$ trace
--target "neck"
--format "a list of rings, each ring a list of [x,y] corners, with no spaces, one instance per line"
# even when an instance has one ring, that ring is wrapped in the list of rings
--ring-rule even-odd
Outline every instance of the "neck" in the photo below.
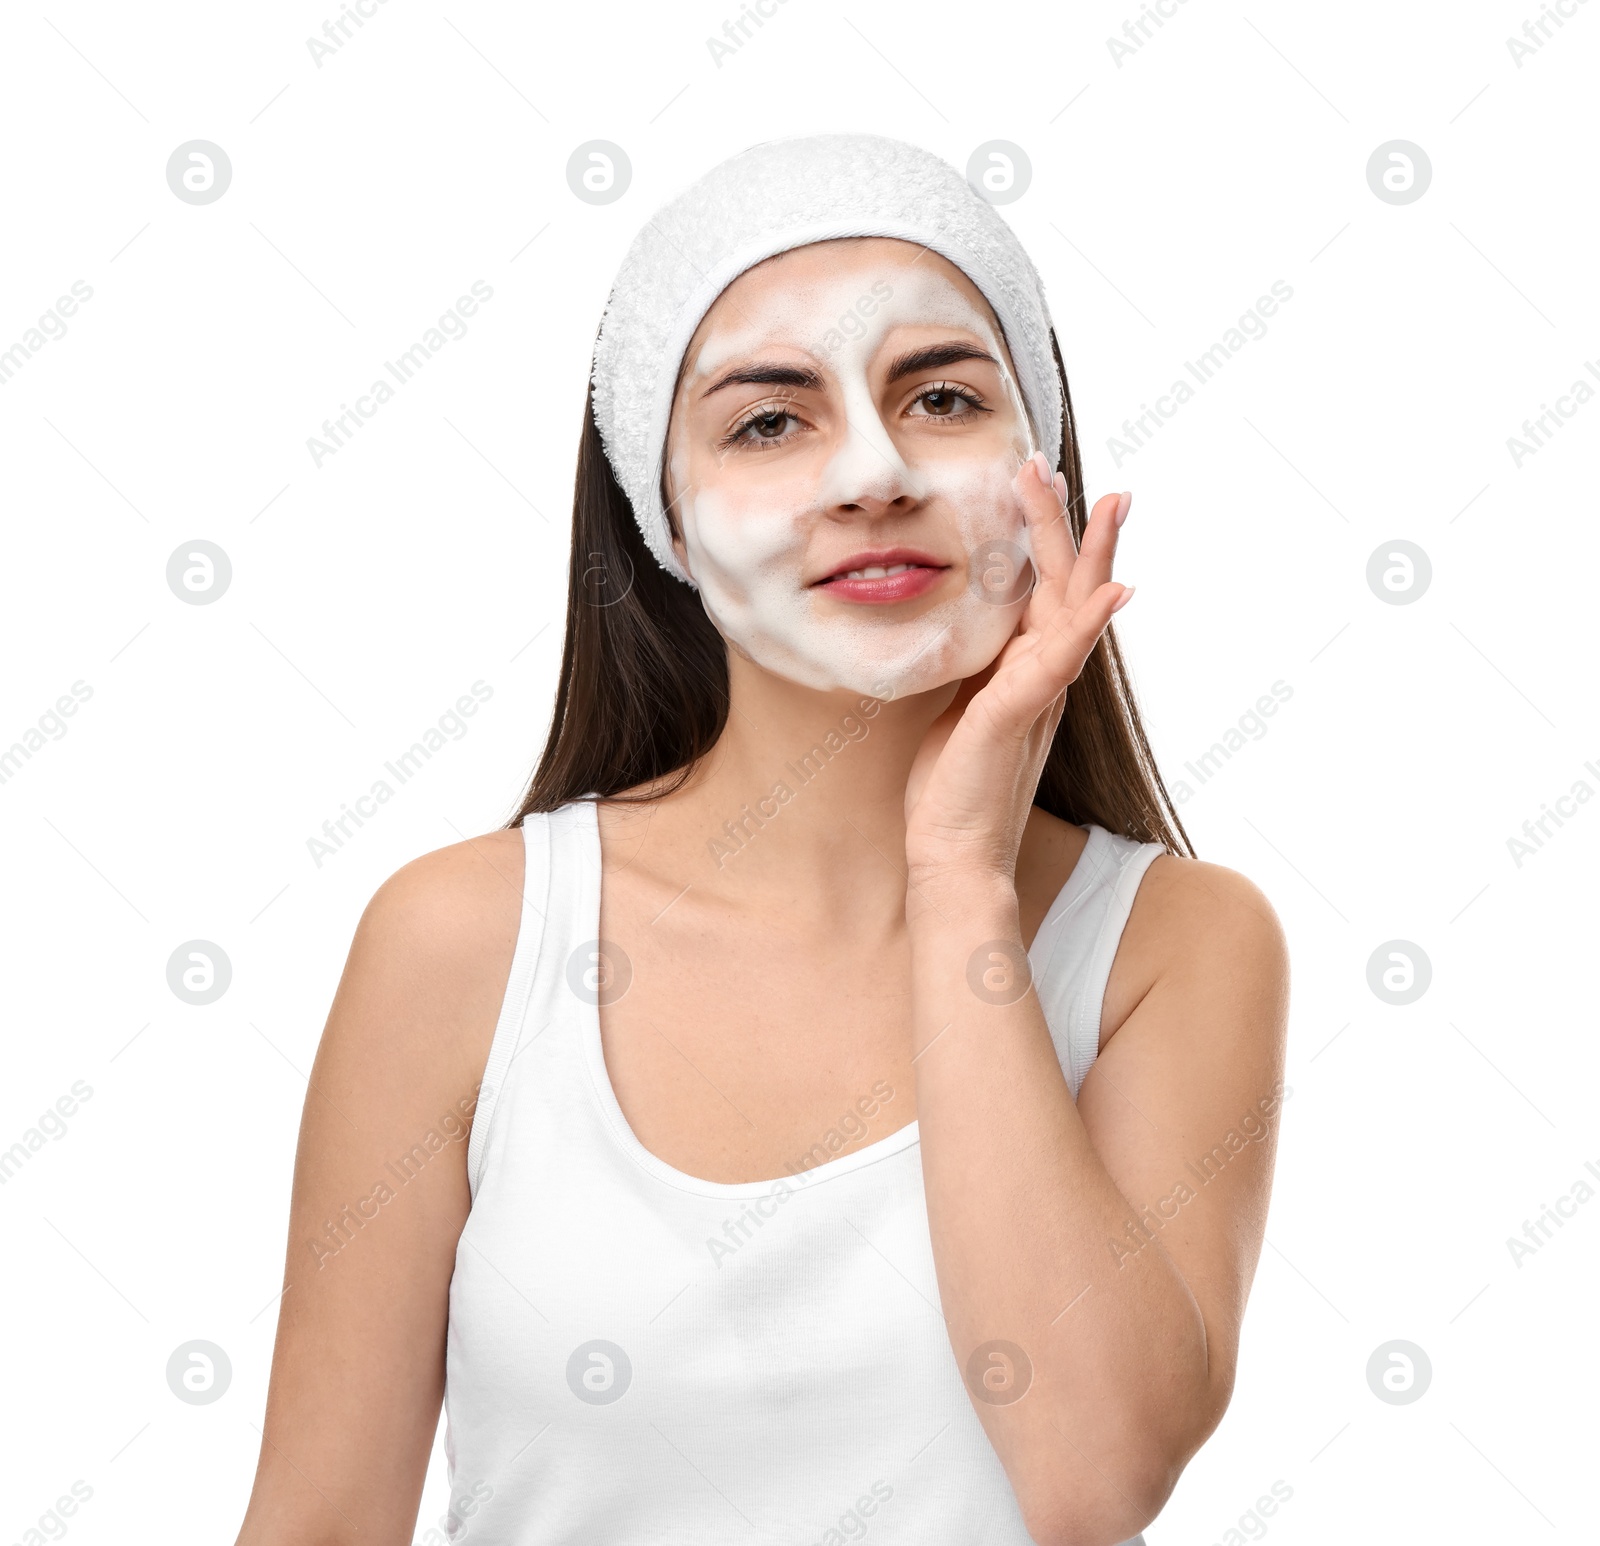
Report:
[[[773,897],[798,912],[832,917],[897,907],[904,890],[905,790],[913,761],[929,726],[954,698],[958,683],[891,703],[848,691],[818,692],[774,676],[730,651],[730,711],[721,737],[682,790],[653,806],[609,817],[619,835],[638,839],[637,858],[666,877],[745,903]]]

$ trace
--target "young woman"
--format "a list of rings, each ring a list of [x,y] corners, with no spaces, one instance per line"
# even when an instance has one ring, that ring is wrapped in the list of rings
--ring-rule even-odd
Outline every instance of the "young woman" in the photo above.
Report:
[[[450,1512],[419,1538],[494,1543],[940,1542],[1101,1546],[1138,1539],[1226,1408],[1267,1208],[1283,1062],[1288,967],[1277,917],[1248,879],[1193,857],[1149,753],[1109,621],[1132,592],[1110,577],[1129,494],[1105,494],[1086,518],[1070,400],[1037,276],[1003,220],[941,160],[893,140],[831,135],[762,144],[715,169],[645,226],[617,279],[601,331],[578,468],[566,646],[552,731],[528,795],[508,828],[409,863],[380,889],[362,918],[316,1060],[297,1158],[286,1281],[261,1459],[240,1546],[410,1540],[442,1397],[451,1471]]]

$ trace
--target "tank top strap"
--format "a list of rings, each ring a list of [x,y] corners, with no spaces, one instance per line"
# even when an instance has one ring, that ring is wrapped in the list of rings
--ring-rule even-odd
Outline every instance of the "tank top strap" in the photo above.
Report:
[[[585,839],[596,818],[592,803],[574,800],[552,812],[532,812],[523,818],[524,872],[520,918],[512,963],[478,1097],[467,1154],[469,1187],[474,1200],[483,1176],[497,1109],[503,1104],[508,1085],[542,1062],[540,1077],[549,1077],[548,1061],[523,1055],[539,1043],[554,1057],[563,1039],[543,1036],[552,1023],[570,1014],[578,1001],[566,985],[587,921],[597,915],[598,877],[593,874]]]
[[[1070,876],[1045,916],[1028,954],[1036,988],[1074,1099],[1099,1051],[1103,999],[1112,966],[1140,882],[1152,862],[1166,851],[1161,843],[1139,841],[1087,823],[1089,838]]]

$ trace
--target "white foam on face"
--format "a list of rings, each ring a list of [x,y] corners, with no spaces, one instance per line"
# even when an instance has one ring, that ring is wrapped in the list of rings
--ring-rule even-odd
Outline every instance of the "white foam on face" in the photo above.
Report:
[[[1034,450],[1029,422],[993,321],[932,263],[896,264],[884,261],[809,283],[793,283],[715,313],[684,379],[691,393],[733,360],[781,346],[787,361],[797,349],[822,370],[845,427],[819,478],[815,458],[781,455],[782,465],[765,470],[761,458],[780,454],[738,448],[720,464],[706,453],[698,482],[688,485],[695,458],[675,435],[669,467],[678,502],[687,562],[708,615],[733,646],[768,671],[817,690],[845,689],[886,699],[924,691],[973,675],[992,661],[1013,633],[1026,598],[1005,604],[969,582],[968,557],[991,550],[1028,555],[1025,516],[1011,484],[1018,465]],[[973,334],[1000,363],[1013,430],[1001,447],[991,435],[982,451],[964,455],[939,437],[961,431],[924,431],[896,440],[879,409],[867,372],[892,328],[913,324],[950,326]],[[889,605],[851,603],[805,584],[819,564],[867,547],[893,544],[931,548],[952,562],[935,595]],[[861,501],[888,502],[906,495],[912,512],[881,518],[860,507]],[[864,322],[856,307],[864,295],[879,302]],[[838,325],[844,317],[863,328],[859,336],[845,337]]]

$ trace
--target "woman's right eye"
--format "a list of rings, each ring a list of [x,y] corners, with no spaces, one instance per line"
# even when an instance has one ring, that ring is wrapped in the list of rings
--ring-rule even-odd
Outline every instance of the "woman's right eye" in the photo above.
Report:
[[[789,409],[781,407],[764,407],[753,410],[740,420],[724,438],[722,444],[727,447],[742,445],[759,448],[784,443],[796,432],[790,426],[798,426],[800,421]]]

